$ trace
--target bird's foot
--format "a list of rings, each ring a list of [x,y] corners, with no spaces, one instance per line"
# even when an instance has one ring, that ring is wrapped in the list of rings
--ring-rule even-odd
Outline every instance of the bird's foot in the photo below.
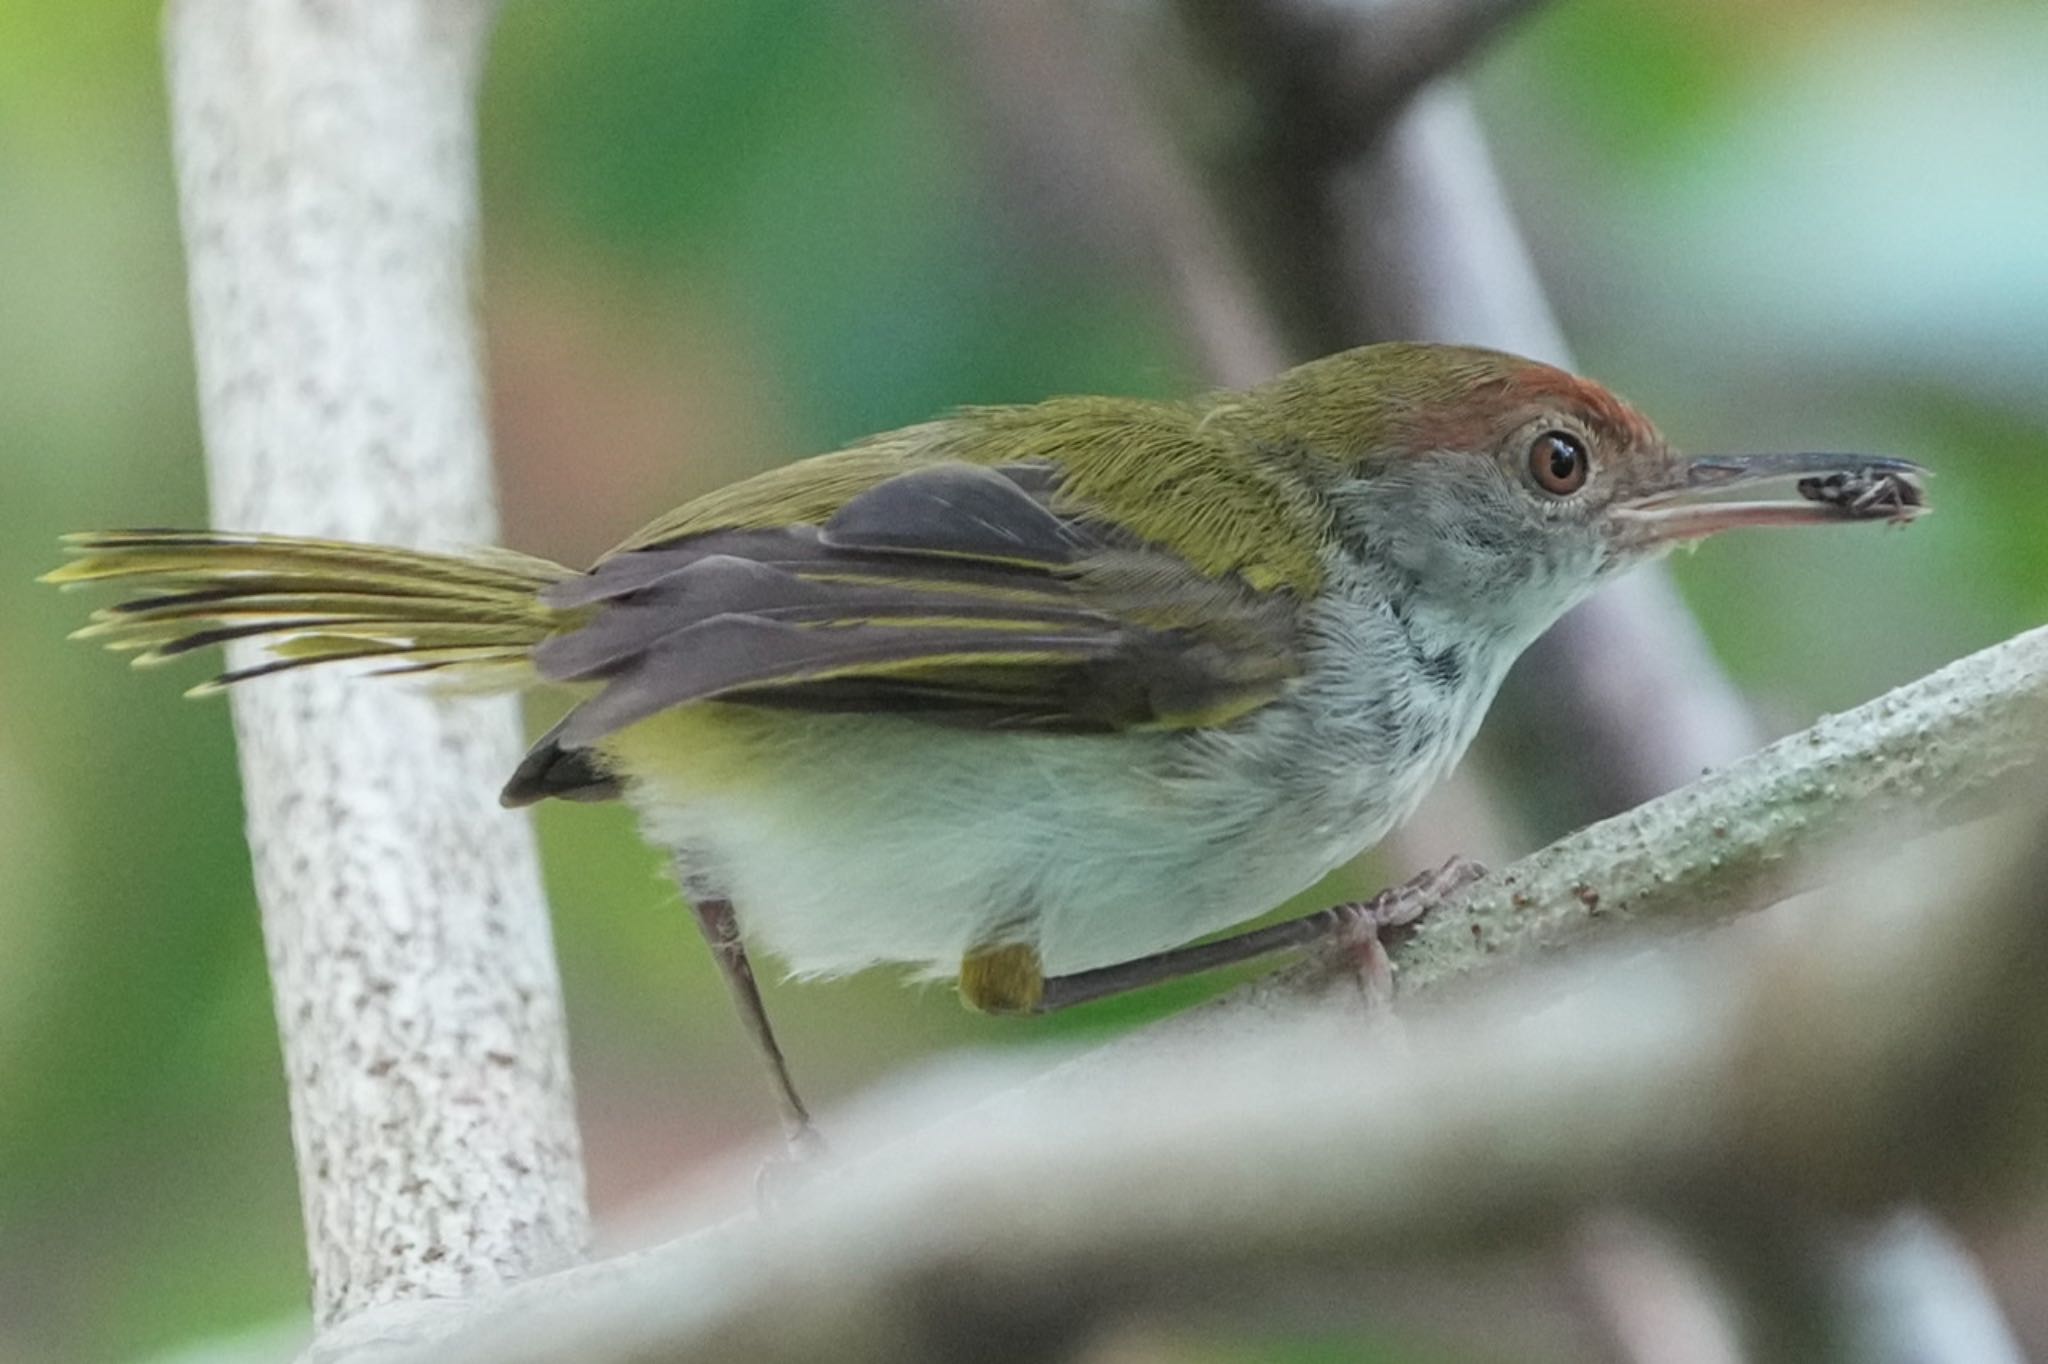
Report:
[[[1473,860],[1455,854],[1438,867],[1421,872],[1406,882],[1383,890],[1369,899],[1339,907],[1346,914],[1347,926],[1370,929],[1375,933],[1411,926],[1436,904],[1484,876],[1487,868]]]
[[[785,1129],[785,1151],[764,1158],[756,1174],[754,1191],[757,1211],[764,1217],[772,1215],[796,1199],[829,1170],[830,1148],[816,1128],[807,1121]]]
[[[1394,998],[1394,972],[1384,941],[1387,933],[1412,927],[1435,905],[1486,875],[1486,868],[1474,860],[1454,855],[1440,866],[1420,873],[1402,884],[1385,889],[1368,899],[1332,907],[1334,948],[1348,958],[1361,983],[1369,1009],[1377,1013],[1390,1009]]]

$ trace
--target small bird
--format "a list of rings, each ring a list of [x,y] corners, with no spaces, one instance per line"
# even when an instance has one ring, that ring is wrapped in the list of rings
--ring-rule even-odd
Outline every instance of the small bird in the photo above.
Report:
[[[1681,457],[1637,411],[1598,384],[1507,353],[1455,346],[1386,343],[1332,354],[1251,388],[1171,401],[1069,396],[1022,406],[970,407],[758,475],[685,503],[582,571],[502,550],[453,554],[261,534],[143,530],[77,534],[56,584],[115,581],[137,591],[79,631],[148,664],[237,639],[269,641],[273,657],[194,688],[205,693],[295,668],[366,660],[374,670],[567,692],[576,702],[509,776],[502,803],[623,798],[666,851],[774,1079],[787,1135],[810,1142],[811,1123],[763,1012],[744,944],[767,948],[799,976],[831,976],[892,962],[956,980],[964,1002],[986,1012],[1036,1014],[1357,926],[1345,909],[1193,947],[1184,945],[1266,911],[1382,839],[1464,752],[1512,659],[1566,610],[1626,568],[1729,527],[1908,519],[1924,507],[1916,464],[1851,453]],[[1769,479],[1795,484],[1790,497],[1720,499]]]

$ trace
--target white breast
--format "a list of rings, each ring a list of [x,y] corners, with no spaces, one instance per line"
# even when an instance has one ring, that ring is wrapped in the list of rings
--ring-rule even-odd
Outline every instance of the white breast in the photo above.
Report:
[[[1464,751],[1513,651],[1455,639],[1426,619],[1399,619],[1363,587],[1331,594],[1313,622],[1308,671],[1291,694],[1227,730],[1206,733],[1063,736],[947,729],[900,717],[792,716],[788,741],[762,757],[762,780],[714,798],[682,789],[632,793],[653,837],[685,852],[700,878],[732,897],[748,935],[803,975],[837,974],[895,961],[950,975],[974,948],[1011,941],[1036,944],[1050,974],[1103,966],[1179,944],[1262,913],[1381,838]]]

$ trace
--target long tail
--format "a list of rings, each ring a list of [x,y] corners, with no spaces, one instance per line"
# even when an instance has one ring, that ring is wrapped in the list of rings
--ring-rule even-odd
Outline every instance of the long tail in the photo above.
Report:
[[[231,670],[190,690],[190,696],[210,693],[252,678],[312,665],[353,660],[392,660],[377,672],[402,673],[450,672],[464,684],[514,688],[531,682],[530,656],[535,644],[573,622],[574,614],[545,606],[537,594],[572,571],[547,561],[497,549],[455,556],[356,543],[270,535],[170,530],[121,530],[65,536],[72,561],[42,577],[42,581],[67,586],[111,582],[134,591],[132,598],[100,610],[72,637],[98,640],[112,650],[138,651],[132,663],[152,666],[213,645],[250,638],[267,642],[272,661]]]

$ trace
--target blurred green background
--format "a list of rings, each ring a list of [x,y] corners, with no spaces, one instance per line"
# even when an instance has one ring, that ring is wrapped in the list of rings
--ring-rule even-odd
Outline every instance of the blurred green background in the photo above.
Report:
[[[2033,0],[1564,0],[1508,36],[1475,72],[1501,164],[1582,365],[1632,396],[1690,448],[1861,448],[1909,454],[1939,468],[1937,514],[1907,533],[1733,538],[1676,565],[1681,582],[1726,663],[1780,728],[1837,709],[2048,616],[2048,9]],[[82,603],[30,585],[66,528],[199,522],[205,514],[154,2],[0,0],[0,584],[0,944],[0,1360],[120,1359],[295,1317],[306,1290],[284,1105],[225,712],[63,639]],[[496,40],[484,97],[485,317],[508,542],[574,562],[681,498],[751,470],[946,407],[1080,390],[1167,394],[1198,382],[1161,302],[1075,242],[1033,239],[1008,216],[950,50],[917,6],[842,0],[512,0]],[[704,955],[620,810],[541,810],[595,1201],[602,1216],[764,1124],[766,1099]],[[968,1043],[1011,1046],[1122,1025],[1188,994],[1027,1026],[971,1019],[940,989],[906,992],[881,977],[770,992],[805,1081],[829,1102],[917,1059]],[[1259,1358],[1354,1359],[1354,1343],[1261,1343]],[[1244,1358],[1239,1347],[1187,1347],[1130,1358]]]

